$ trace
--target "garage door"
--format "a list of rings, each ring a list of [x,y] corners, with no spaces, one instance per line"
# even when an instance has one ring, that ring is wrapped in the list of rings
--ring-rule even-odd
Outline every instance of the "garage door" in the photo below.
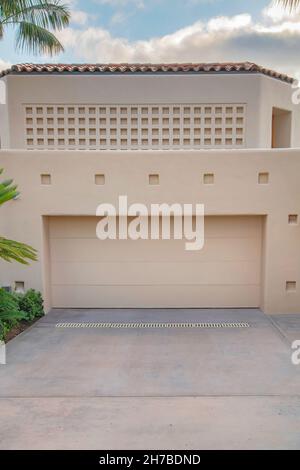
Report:
[[[260,303],[262,225],[262,218],[254,216],[214,217],[205,218],[205,248],[200,251],[189,252],[184,249],[184,240],[111,240],[101,241],[96,238],[95,227],[98,220],[94,217],[50,217],[49,228],[51,267],[52,303],[54,307],[80,307],[84,308],[117,307],[257,307]]]

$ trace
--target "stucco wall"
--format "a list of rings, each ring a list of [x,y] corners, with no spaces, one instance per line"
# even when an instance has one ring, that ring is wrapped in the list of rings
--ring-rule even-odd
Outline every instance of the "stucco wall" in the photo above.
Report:
[[[268,77],[262,77],[260,91],[260,109],[259,113],[260,119],[259,134],[259,139],[257,147],[262,148],[269,148],[271,145],[272,119],[272,108],[274,107],[293,112],[292,113],[291,132],[291,147],[300,147],[300,134],[298,130],[300,125],[300,105],[293,104],[292,97],[295,90],[292,86],[273,79]]]
[[[281,81],[258,74],[223,74],[201,75],[197,74],[175,75],[89,75],[81,76],[75,75],[9,75],[3,79],[7,85],[7,95],[9,127],[9,133],[4,127],[1,132],[3,148],[24,148],[24,124],[23,105],[35,103],[44,104],[87,104],[92,103],[119,104],[192,103],[206,103],[210,104],[223,103],[245,103],[247,107],[247,117],[246,148],[271,148],[271,138],[272,108],[274,106],[293,111],[293,130],[292,147],[300,147],[300,137],[296,131],[300,124],[300,112],[299,107],[293,105],[291,100],[292,92],[291,86]]]
[[[26,280],[26,286],[44,290],[47,309],[51,306],[48,287],[48,264],[47,228],[43,223],[43,216],[54,215],[95,215],[97,205],[102,202],[117,203],[118,195],[126,194],[130,203],[137,202],[148,204],[155,202],[204,203],[206,215],[265,215],[262,271],[263,279],[261,308],[268,313],[283,313],[300,312],[300,225],[288,224],[289,215],[300,215],[300,150],[188,151],[103,152],[63,151],[14,151],[0,151],[0,167],[5,168],[5,176],[14,178],[19,185],[22,197],[1,207],[0,234],[32,244],[39,250],[39,261],[26,267],[16,264],[0,262],[0,285],[13,285],[15,281]],[[160,184],[154,187],[148,184],[149,174],[160,174]],[[214,185],[203,185],[204,173],[214,173]],[[41,185],[40,174],[51,174],[52,185]],[[269,174],[269,184],[258,184],[258,173]],[[94,185],[95,174],[105,174],[105,185]],[[297,282],[296,292],[286,292],[286,281]]]

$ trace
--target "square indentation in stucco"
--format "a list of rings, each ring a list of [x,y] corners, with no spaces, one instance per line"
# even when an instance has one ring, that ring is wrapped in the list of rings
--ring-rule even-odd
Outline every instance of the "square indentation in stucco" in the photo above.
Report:
[[[41,174],[41,184],[44,185],[51,185],[51,175],[49,174]]]
[[[267,172],[262,172],[258,174],[258,183],[261,184],[268,184],[269,182],[269,173]]]
[[[159,174],[149,174],[149,185],[159,185]]]
[[[214,184],[214,174],[212,173],[207,173],[203,175],[203,183],[206,184],[210,185]]]
[[[296,281],[287,281],[286,284],[286,291],[289,292],[296,292],[297,286],[297,285]]]
[[[103,174],[95,174],[95,184],[98,185],[104,185],[105,183],[105,175]]]
[[[297,225],[298,223],[298,215],[296,214],[290,214],[288,217],[288,223],[291,225]]]

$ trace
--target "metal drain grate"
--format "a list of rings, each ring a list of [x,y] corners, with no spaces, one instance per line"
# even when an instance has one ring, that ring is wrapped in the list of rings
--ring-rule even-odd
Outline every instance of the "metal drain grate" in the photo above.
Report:
[[[63,322],[55,324],[57,328],[92,328],[115,329],[142,329],[157,328],[155,329],[164,328],[204,328],[250,328],[250,323],[239,322],[231,323],[233,322],[213,323],[206,322],[204,323],[157,323],[153,322],[149,323],[143,322],[145,323],[121,323],[109,322],[105,323],[99,322],[88,322],[76,323]]]

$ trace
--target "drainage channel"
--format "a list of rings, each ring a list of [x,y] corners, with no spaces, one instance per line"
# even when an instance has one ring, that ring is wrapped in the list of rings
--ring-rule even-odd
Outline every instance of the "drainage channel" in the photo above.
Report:
[[[140,323],[132,322],[128,323],[104,322],[82,322],[80,323],[60,322],[55,325],[58,328],[91,328],[114,329],[161,329],[165,328],[170,329],[170,328],[185,329],[197,328],[202,329],[240,328],[249,328],[251,324],[243,322],[224,322],[220,323],[216,322],[210,323],[211,322],[189,323],[185,322],[181,323],[171,323],[149,322],[151,323],[144,322]]]

